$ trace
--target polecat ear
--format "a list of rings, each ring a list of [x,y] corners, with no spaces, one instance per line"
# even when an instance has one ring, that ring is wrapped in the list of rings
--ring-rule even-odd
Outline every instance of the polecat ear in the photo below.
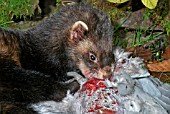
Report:
[[[85,34],[88,30],[88,26],[83,22],[82,21],[78,21],[74,23],[70,31],[70,34],[69,39],[72,44],[75,45],[84,38]]]
[[[62,5],[64,6],[69,5],[73,5],[79,3],[80,3],[81,0],[61,0]]]

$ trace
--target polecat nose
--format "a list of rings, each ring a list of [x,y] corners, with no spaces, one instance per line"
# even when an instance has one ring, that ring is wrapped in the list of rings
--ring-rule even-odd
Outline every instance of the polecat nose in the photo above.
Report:
[[[102,69],[107,73],[111,73],[111,66],[106,66]]]
[[[110,77],[112,74],[111,66],[106,66],[104,67],[99,69],[98,74],[98,78],[103,79]]]

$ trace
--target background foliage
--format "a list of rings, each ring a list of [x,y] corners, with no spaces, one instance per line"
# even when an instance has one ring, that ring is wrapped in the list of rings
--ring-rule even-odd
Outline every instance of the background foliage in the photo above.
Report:
[[[158,0],[141,0],[144,5],[150,9],[154,9],[156,7]],[[128,1],[130,0],[108,0],[109,2],[118,3],[123,3]]]
[[[27,18],[25,17],[29,16],[33,15],[34,11],[35,7],[36,9],[36,4],[38,4],[37,0],[0,0],[0,27],[5,27],[5,28],[9,26],[10,23],[13,23],[12,19],[15,17],[16,18]]]

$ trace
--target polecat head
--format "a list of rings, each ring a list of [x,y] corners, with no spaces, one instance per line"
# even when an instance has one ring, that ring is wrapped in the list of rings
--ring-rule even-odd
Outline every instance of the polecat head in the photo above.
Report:
[[[69,51],[71,57],[81,71],[85,77],[90,78],[94,77],[102,79],[107,77],[112,75],[112,71],[111,67],[114,62],[114,57],[112,53],[112,41],[108,40],[108,38],[102,38],[104,37],[100,34],[96,32],[91,31],[90,32],[88,27],[84,22],[80,21],[76,21],[78,22],[75,22],[71,29],[69,33],[69,47],[71,47]]]

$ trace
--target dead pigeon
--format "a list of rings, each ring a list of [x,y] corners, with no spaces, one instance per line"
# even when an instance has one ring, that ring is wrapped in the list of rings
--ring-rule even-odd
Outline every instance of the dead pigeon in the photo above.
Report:
[[[94,78],[90,79],[83,78],[82,76],[75,72],[69,72],[68,75],[75,77],[74,79],[64,83],[68,83],[74,80],[77,80],[81,86],[80,90],[73,95],[68,92],[66,97],[60,102],[50,101],[44,101],[37,103],[31,105],[32,108],[40,114],[61,114],[59,113],[66,114],[94,114],[98,113],[100,114],[104,113],[111,114],[158,114],[166,114],[170,113],[170,85],[162,82],[158,79],[151,76],[147,69],[146,69],[142,59],[136,57],[134,58],[130,57],[130,53],[126,52],[122,49],[118,47],[114,51],[115,58],[116,64],[113,68],[113,75],[107,79],[98,79]]]

